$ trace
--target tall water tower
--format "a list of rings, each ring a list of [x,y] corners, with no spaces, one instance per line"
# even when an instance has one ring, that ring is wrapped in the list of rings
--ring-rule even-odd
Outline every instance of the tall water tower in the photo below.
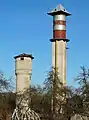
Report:
[[[66,43],[70,40],[66,38],[66,16],[70,16],[71,15],[61,4],[59,5],[54,9],[50,12],[48,12],[48,16],[49,15],[53,16],[53,37],[50,41],[52,42],[52,67],[56,69],[57,71],[58,69],[58,74],[59,72],[61,82],[65,85],[66,83]]]

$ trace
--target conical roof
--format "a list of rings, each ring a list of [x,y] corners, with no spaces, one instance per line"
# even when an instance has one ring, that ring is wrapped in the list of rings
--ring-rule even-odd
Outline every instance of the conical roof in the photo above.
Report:
[[[65,14],[67,16],[71,15],[60,3],[57,7],[50,12],[48,12],[48,14],[54,16],[54,15]]]

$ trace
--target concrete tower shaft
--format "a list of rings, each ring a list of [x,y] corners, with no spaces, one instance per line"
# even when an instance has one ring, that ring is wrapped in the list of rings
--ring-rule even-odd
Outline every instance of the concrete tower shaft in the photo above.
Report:
[[[55,9],[48,13],[49,15],[53,16],[53,37],[50,41],[52,42],[52,67],[56,69],[56,71],[57,69],[60,77],[61,82],[65,85],[66,83],[66,42],[70,41],[67,39],[66,38],[66,16],[72,15],[64,8],[61,4],[59,5],[55,8]]]
[[[16,82],[16,92],[21,94],[22,93],[27,89],[29,89],[31,79],[32,71],[32,59],[33,59],[32,55],[26,54],[24,54],[24,53],[19,55],[13,58],[15,58],[15,68]]]

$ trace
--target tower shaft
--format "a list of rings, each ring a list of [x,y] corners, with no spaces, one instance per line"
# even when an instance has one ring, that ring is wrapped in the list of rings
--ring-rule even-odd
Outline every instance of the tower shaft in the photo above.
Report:
[[[30,87],[31,78],[32,72],[32,61],[33,57],[31,55],[27,54],[21,54],[15,57],[15,68],[16,82],[16,91],[17,95],[16,100],[16,105],[28,106],[29,102],[29,91],[28,91]]]
[[[52,64],[53,68],[55,68],[59,74],[60,79],[63,84],[65,85],[66,83],[66,42],[62,40],[60,41],[56,40],[55,42],[52,42]]]

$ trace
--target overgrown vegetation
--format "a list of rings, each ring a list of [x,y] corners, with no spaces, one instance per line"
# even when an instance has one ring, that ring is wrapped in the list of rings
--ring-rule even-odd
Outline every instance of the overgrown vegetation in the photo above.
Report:
[[[78,88],[76,88],[73,86],[63,86],[57,73],[56,72],[56,78],[55,76],[53,79],[53,77],[55,74],[55,73],[52,72],[54,71],[50,71],[48,74],[47,78],[44,83],[44,87],[43,88],[39,87],[35,87],[35,94],[30,97],[32,97],[31,102],[32,109],[33,109],[38,112],[41,116],[42,119],[54,120],[70,120],[70,118],[76,114],[78,115],[85,116],[89,117],[89,69],[85,68],[86,67],[81,67],[81,71],[77,77],[76,76],[76,81],[79,85]],[[54,92],[53,89],[53,84],[56,84],[55,85]],[[54,83],[57,81],[57,84]],[[32,92],[33,94],[33,91]]]
[[[43,84],[44,84],[42,88],[40,85],[36,86],[31,86],[30,93],[30,102],[29,106],[41,116],[39,117],[43,120],[70,120],[70,118],[76,114],[78,114],[82,116],[86,116],[89,117],[89,69],[85,68],[86,67],[81,67],[81,71],[79,74],[76,78],[76,82],[79,84],[78,88],[74,88],[74,86],[63,86],[61,82],[59,76],[58,78],[58,73],[53,73],[53,71],[48,72],[47,78],[46,79]],[[10,86],[10,82],[4,78],[2,73],[0,73],[0,108],[7,107],[5,106],[10,107],[13,109],[15,108],[15,94],[10,91],[10,88],[12,88],[12,86]],[[53,84],[55,84],[54,86],[54,90],[53,88]],[[57,81],[57,84],[54,82]],[[54,76],[56,77],[53,77]]]

